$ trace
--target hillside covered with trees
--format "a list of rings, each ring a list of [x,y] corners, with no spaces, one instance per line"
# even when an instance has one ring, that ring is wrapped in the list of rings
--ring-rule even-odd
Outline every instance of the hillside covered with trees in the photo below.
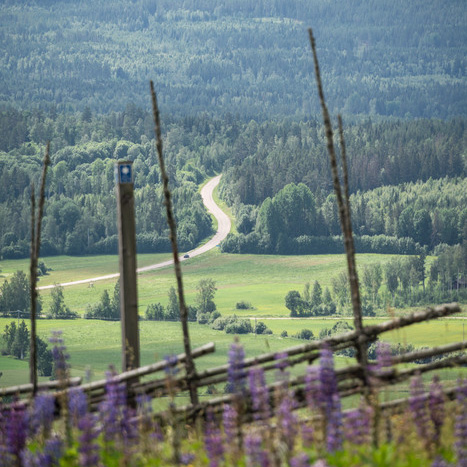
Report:
[[[120,110],[129,103],[148,109],[148,79],[154,79],[162,111],[171,115],[182,115],[206,112],[212,115],[238,114],[242,119],[284,116],[303,118],[319,111],[306,28],[311,26],[316,34],[323,75],[330,110],[348,115],[368,115],[405,118],[446,118],[466,114],[466,10],[464,0],[355,0],[351,2],[312,0],[271,1],[267,0],[183,0],[174,2],[170,0],[80,0],[4,0],[0,9],[0,41],[4,52],[0,57],[0,103],[26,108],[57,109],[63,111],[90,109],[100,113]]]

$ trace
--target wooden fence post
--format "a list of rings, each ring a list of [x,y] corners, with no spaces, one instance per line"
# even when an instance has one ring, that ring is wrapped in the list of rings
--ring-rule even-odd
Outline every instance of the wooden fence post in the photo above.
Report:
[[[120,303],[122,338],[122,371],[126,371],[140,366],[140,359],[137,298],[136,269],[136,248],[135,217],[132,161],[119,161],[116,165],[117,199],[118,213],[119,248],[120,292]]]

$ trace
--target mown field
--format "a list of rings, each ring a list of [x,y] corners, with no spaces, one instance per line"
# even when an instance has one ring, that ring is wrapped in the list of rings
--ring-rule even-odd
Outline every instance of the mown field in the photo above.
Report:
[[[302,291],[305,283],[318,280],[322,287],[331,287],[331,279],[347,267],[344,255],[296,256],[250,255],[239,255],[221,254],[218,249],[182,262],[187,303],[195,304],[197,294],[196,285],[202,278],[214,278],[218,289],[215,298],[218,310],[226,315],[235,313],[240,316],[274,317],[279,316],[285,317],[290,313],[283,303],[287,292],[294,289]],[[53,268],[49,275],[41,277],[38,286],[84,279],[118,272],[118,258],[113,256],[74,257],[57,256],[43,259],[48,267]],[[165,306],[168,301],[168,289],[176,283],[172,266],[163,269],[147,272],[138,276],[139,312],[143,314],[148,304],[159,302]],[[95,282],[91,288],[88,284],[67,287],[64,291],[65,302],[74,311],[82,315],[87,306],[98,302],[104,289],[113,290],[116,280],[111,280]],[[29,267],[27,260],[10,260],[0,262],[3,279],[20,268],[27,272]],[[384,263],[390,259],[392,255],[358,254],[358,266],[379,262]],[[138,255],[138,266],[144,266],[166,260],[171,256],[163,253],[162,255]],[[239,311],[235,309],[236,303],[243,300],[253,304],[254,310]],[[40,292],[46,310],[49,304],[50,290]]]
[[[290,319],[284,301],[285,294],[292,289],[302,291],[305,282],[318,280],[323,287],[331,286],[331,278],[345,268],[344,255],[291,256],[227,255],[214,251],[182,263],[187,300],[188,304],[196,302],[196,286],[201,278],[214,278],[218,288],[215,299],[219,311],[224,315],[234,314],[263,321],[275,334],[267,337],[249,335],[240,337],[248,355],[257,355],[265,352],[278,350],[304,342],[290,336],[304,328],[311,329],[316,337],[322,328],[330,328],[335,323],[334,319]],[[41,337],[48,338],[53,330],[62,330],[71,357],[72,375],[84,376],[87,368],[92,370],[94,379],[102,377],[110,363],[120,368],[121,323],[92,320],[43,320],[38,321],[38,332]],[[72,257],[45,257],[45,262],[52,270],[48,276],[41,277],[38,285],[46,285],[113,273],[118,271],[118,258],[113,256]],[[140,321],[141,364],[150,363],[170,354],[182,352],[181,328],[179,323]],[[462,340],[465,320],[449,319],[418,325],[385,335],[384,339],[392,342],[413,343],[416,347],[446,344],[446,343]],[[158,302],[166,306],[168,289],[175,284],[172,266],[138,275],[139,311],[143,315],[148,304]],[[193,323],[190,327],[193,348],[211,341],[216,343],[216,353],[202,358],[198,361],[200,369],[225,363],[228,349],[233,340],[233,336]],[[113,290],[115,280],[94,282],[93,288],[86,284],[64,288],[65,303],[73,310],[82,315],[88,305],[97,303],[104,289]],[[27,363],[0,356],[1,386],[27,382]],[[27,272],[28,260],[0,262],[3,280],[20,268]],[[388,261],[392,256],[366,254],[357,256],[359,267],[372,263]],[[138,255],[138,266],[153,264],[167,259],[169,255]],[[242,300],[251,302],[255,309],[242,311],[235,310],[235,303]],[[48,307],[51,293],[47,290],[41,292],[45,312]],[[12,319],[0,318],[0,332]],[[285,329],[290,337],[284,339],[279,336]],[[367,324],[373,324],[376,319],[367,319]],[[390,319],[389,315],[376,320]]]

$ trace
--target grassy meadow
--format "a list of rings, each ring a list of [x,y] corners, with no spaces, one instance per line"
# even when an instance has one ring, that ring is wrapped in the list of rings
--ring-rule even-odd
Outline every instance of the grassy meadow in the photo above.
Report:
[[[346,268],[345,255],[287,256],[261,255],[241,255],[223,254],[217,249],[183,262],[182,267],[186,296],[188,304],[195,303],[197,294],[196,285],[202,278],[214,278],[218,289],[215,298],[218,310],[224,315],[235,314],[240,316],[273,317],[286,317],[289,313],[284,301],[286,293],[290,290],[302,291],[305,283],[318,280],[322,287],[331,287],[331,279]],[[38,286],[84,279],[118,272],[118,258],[113,256],[73,257],[59,256],[42,259],[52,270],[48,275],[40,278]],[[138,276],[139,313],[143,314],[148,304],[159,302],[165,306],[168,301],[168,289],[176,284],[172,266],[163,269],[146,272]],[[66,287],[64,291],[65,302],[72,310],[82,315],[87,306],[98,302],[104,289],[111,291],[116,283],[115,278],[104,281],[95,282],[91,288],[88,283]],[[1,275],[0,282],[19,269],[28,272],[29,260],[7,260],[0,263]],[[357,256],[359,267],[373,263],[390,261],[391,255],[362,254]],[[138,266],[145,266],[169,259],[170,254],[149,255],[138,255]],[[235,309],[235,304],[243,300],[251,303],[255,309],[241,311]],[[45,311],[50,301],[50,290],[40,291]]]
[[[190,259],[182,263],[187,304],[196,303],[196,285],[202,278],[214,278],[218,289],[215,298],[218,310],[224,315],[234,314],[263,321],[275,334],[267,337],[242,336],[241,340],[249,356],[278,350],[304,342],[290,336],[304,328],[311,329],[316,337],[321,329],[332,327],[336,319],[291,319],[284,303],[285,294],[292,289],[302,291],[305,283],[318,280],[323,287],[331,287],[331,279],[346,267],[344,255],[298,256],[236,255],[221,254],[218,249],[204,255]],[[83,376],[88,368],[92,370],[94,379],[102,377],[110,363],[120,368],[121,323],[92,320],[38,320],[38,334],[47,340],[53,330],[61,330],[71,357],[72,375]],[[117,256],[69,257],[59,256],[42,259],[51,270],[49,274],[40,278],[39,286],[88,278],[118,272],[118,260]],[[182,337],[180,323],[140,321],[141,364],[151,363],[169,354],[182,352]],[[417,325],[387,334],[382,338],[391,342],[412,343],[417,347],[439,345],[462,340],[464,320],[446,319]],[[138,275],[139,312],[142,316],[148,304],[159,302],[166,306],[168,289],[175,284],[173,267],[163,268]],[[193,348],[211,341],[216,342],[216,353],[200,358],[197,363],[201,369],[222,364],[227,361],[227,351],[234,337],[193,322],[190,329]],[[82,315],[87,306],[98,302],[104,289],[112,293],[116,280],[96,281],[92,287],[86,284],[65,287],[64,292],[65,302],[74,311]],[[3,356],[0,359],[0,386],[23,383],[28,379],[27,363]],[[28,271],[28,260],[1,261],[1,282],[19,269]],[[392,255],[363,254],[356,257],[359,267],[373,263],[389,261]],[[170,254],[138,255],[138,266],[144,266],[169,259]],[[242,300],[252,303],[254,310],[235,310],[235,304]],[[50,302],[50,290],[40,291],[45,312]],[[0,318],[0,332],[12,319]],[[282,330],[288,331],[289,338],[279,338]],[[367,319],[368,324],[390,318]]]

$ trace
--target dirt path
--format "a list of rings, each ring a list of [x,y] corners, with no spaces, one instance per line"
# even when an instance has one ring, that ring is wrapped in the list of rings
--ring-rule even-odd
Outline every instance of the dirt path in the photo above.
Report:
[[[180,256],[180,261],[186,261],[193,257],[200,255],[216,247],[229,233],[231,226],[231,222],[229,218],[214,201],[213,196],[213,192],[219,183],[222,175],[218,175],[210,180],[201,190],[201,194],[204,204],[208,210],[216,219],[218,224],[218,228],[216,234],[206,243],[199,247],[194,249]],[[118,272],[113,274],[106,275],[75,281],[62,283],[58,284],[63,287],[117,278],[121,275]],[[143,267],[137,269],[138,273],[149,271],[166,267],[173,264],[173,259],[163,262]],[[38,287],[37,290],[44,290],[53,288],[56,284]],[[189,254],[189,258],[183,258],[185,254]]]

